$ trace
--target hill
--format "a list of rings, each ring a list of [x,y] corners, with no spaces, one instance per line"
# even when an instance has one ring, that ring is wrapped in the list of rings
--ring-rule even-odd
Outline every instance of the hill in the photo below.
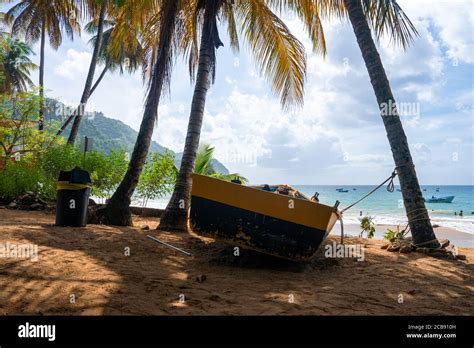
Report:
[[[135,130],[121,121],[107,117],[101,112],[86,113],[81,123],[78,134],[78,139],[82,139],[85,135],[93,139],[93,148],[100,152],[109,153],[113,149],[122,149],[131,154],[138,134]],[[53,99],[46,99],[46,106],[47,104],[46,120],[58,120],[58,110],[65,110],[66,108],[63,103]],[[152,140],[150,147],[150,152],[156,152],[163,153],[166,149],[175,155],[175,162],[178,168],[182,156],[181,152],[177,154]],[[223,174],[229,174],[228,170],[222,163],[213,158],[212,163],[215,170]],[[64,137],[68,138],[71,126],[70,124],[64,133]]]

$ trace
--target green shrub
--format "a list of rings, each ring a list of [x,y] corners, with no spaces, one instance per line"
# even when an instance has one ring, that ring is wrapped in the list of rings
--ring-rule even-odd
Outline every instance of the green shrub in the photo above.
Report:
[[[128,165],[128,161],[126,158],[126,154],[124,150],[112,150],[109,156],[96,151],[88,152],[85,161],[84,169],[90,173],[93,184],[92,191],[92,195],[96,197],[105,199],[110,198],[125,174]]]
[[[55,144],[38,154],[29,154],[22,156],[18,162],[7,160],[4,170],[0,170],[0,197],[6,200],[11,200],[28,191],[34,192],[40,197],[48,201],[54,201],[56,197],[56,184],[60,171],[70,170],[77,166],[86,170],[91,174],[92,184],[91,194],[100,198],[108,198],[119,184],[126,170],[128,163],[124,151],[112,151],[109,156],[95,151],[87,153],[85,164],[83,158],[83,152],[66,144]]]
[[[388,228],[383,237],[385,239],[390,240],[394,238],[397,239],[402,239],[407,235],[408,231],[405,229],[400,230],[400,227],[401,226],[397,225],[397,229],[396,231],[389,229]]]
[[[167,151],[163,154],[157,153],[152,153],[145,164],[136,189],[136,196],[142,200],[142,206],[146,206],[148,200],[162,197],[172,193],[176,179],[177,174],[177,170],[174,164],[174,155]]]
[[[21,160],[17,162],[11,161],[6,161],[4,168],[0,172],[0,196],[3,200],[10,201],[22,194],[28,191],[39,193],[43,190],[41,183],[44,182],[44,175],[35,165],[35,161],[32,155],[24,155]]]
[[[360,219],[359,218],[360,224],[360,226],[362,230],[360,234],[360,237],[362,237],[364,232],[367,234],[367,238],[370,239],[374,237],[375,231],[375,227],[373,222],[373,218],[370,216],[366,216]]]

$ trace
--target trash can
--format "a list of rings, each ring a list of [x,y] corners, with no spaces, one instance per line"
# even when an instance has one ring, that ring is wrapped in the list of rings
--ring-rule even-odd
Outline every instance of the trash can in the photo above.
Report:
[[[91,185],[91,181],[89,173],[76,167],[70,171],[61,171],[59,177],[57,184],[57,196],[56,219],[56,225],[59,226],[84,227],[87,223],[87,210]]]

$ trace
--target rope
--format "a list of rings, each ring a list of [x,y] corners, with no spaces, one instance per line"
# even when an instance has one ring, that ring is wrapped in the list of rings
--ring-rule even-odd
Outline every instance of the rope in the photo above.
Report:
[[[385,183],[390,182],[387,186],[387,191],[392,192],[394,191],[394,185],[393,181],[397,173],[396,169],[392,172],[391,176],[364,196],[355,202],[340,211],[342,213],[354,206],[372,194],[385,184]]]
[[[341,242],[339,243],[344,244],[344,228],[342,214],[338,214],[338,218],[340,222],[341,230]]]
[[[438,244],[440,244],[438,240],[437,239],[433,239],[431,240],[417,244],[412,243],[414,246],[419,247],[425,245],[430,244],[434,242],[438,242]],[[436,249],[434,250],[440,249],[440,246],[436,248],[429,248],[432,249]]]

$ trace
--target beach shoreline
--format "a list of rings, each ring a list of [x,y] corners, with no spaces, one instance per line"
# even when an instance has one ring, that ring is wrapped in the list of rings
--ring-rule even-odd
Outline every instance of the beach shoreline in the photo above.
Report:
[[[38,249],[38,260],[0,257],[0,315],[251,315],[453,315],[474,315],[474,309],[470,304],[474,291],[472,272],[474,249],[460,247],[458,251],[466,256],[466,261],[432,257],[419,253],[402,254],[381,249],[384,241],[361,238],[345,238],[345,245],[362,245],[365,259],[319,257],[310,263],[297,264],[242,250],[237,258],[233,253],[234,248],[194,234],[165,232],[155,229],[159,222],[158,218],[134,216],[134,227],[90,225],[84,228],[55,227],[53,213],[0,209],[0,244],[35,244]],[[148,234],[191,253],[187,256],[148,239]],[[339,242],[337,231],[333,231],[325,245]],[[149,230],[140,229],[143,224],[149,225]],[[75,302],[69,302],[73,294]]]
[[[474,248],[474,235],[469,233],[457,230],[455,228],[449,227],[440,226],[434,228],[435,235],[439,239],[447,239],[456,246]],[[388,229],[395,230],[397,229],[397,225],[383,224],[375,224],[375,229],[376,231],[374,237],[375,240],[383,240],[383,235]],[[360,226],[356,224],[344,224],[344,235],[357,236],[360,234],[361,230]],[[340,227],[339,223],[334,226],[332,231],[332,235],[336,235],[340,232]],[[365,232],[363,236],[366,236]]]

